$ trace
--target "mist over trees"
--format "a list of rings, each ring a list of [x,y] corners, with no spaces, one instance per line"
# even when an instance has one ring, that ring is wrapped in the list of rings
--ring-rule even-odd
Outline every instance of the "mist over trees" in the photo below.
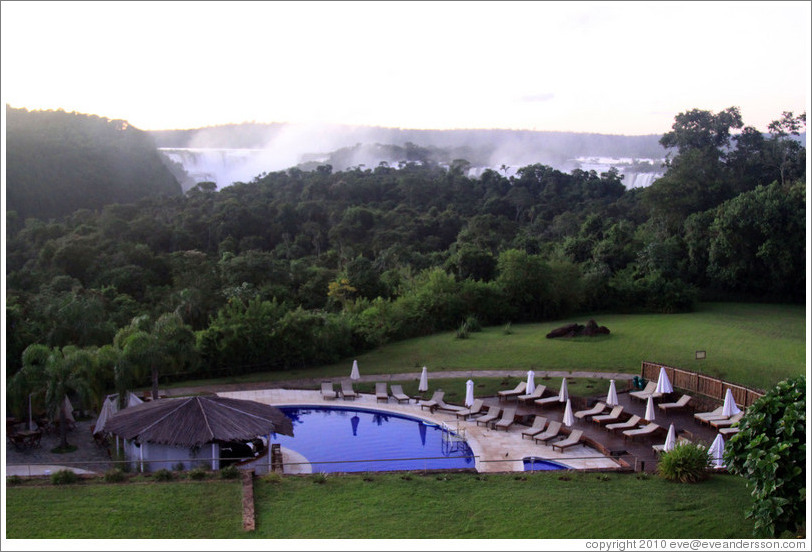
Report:
[[[7,246],[7,377],[19,371],[26,348],[37,344],[50,348],[76,347],[88,352],[99,367],[89,371],[92,386],[157,385],[157,381],[293,368],[335,361],[386,342],[455,328],[471,316],[483,324],[553,320],[577,313],[649,311],[666,313],[690,310],[697,300],[805,301],[805,149],[793,138],[805,125],[805,115],[784,114],[761,140],[745,127],[735,107],[716,114],[698,109],[677,115],[673,130],[662,137],[662,147],[674,148],[665,176],[646,189],[626,189],[618,172],[560,171],[539,163],[521,167],[513,177],[488,169],[478,179],[465,176],[466,159],[445,168],[429,162],[336,171],[329,165],[272,172],[218,191],[213,183],[199,184],[184,195],[144,197],[135,203],[108,204],[96,210],[82,209],[62,218],[31,218],[9,227]],[[183,336],[184,354],[172,355],[161,340],[169,330]],[[162,354],[176,359],[156,372],[154,359]]]

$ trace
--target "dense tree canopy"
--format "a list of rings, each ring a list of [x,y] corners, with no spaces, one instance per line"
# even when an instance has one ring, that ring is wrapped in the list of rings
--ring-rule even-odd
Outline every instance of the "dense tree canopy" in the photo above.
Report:
[[[788,301],[804,301],[805,150],[794,140],[806,117],[785,114],[768,137],[748,131],[732,135],[743,124],[736,108],[731,108],[718,115],[696,110],[681,115],[662,144],[674,150],[666,175],[646,190],[626,190],[618,172],[573,171],[568,174],[537,163],[520,168],[512,178],[490,169],[477,178],[465,177],[463,159],[447,168],[424,161],[336,171],[329,166],[273,172],[218,190],[212,183],[200,183],[184,195],[146,197],[134,203],[115,203],[58,217],[28,218],[9,228],[7,244],[7,370],[10,377],[22,367],[22,353],[31,343],[51,347],[77,346],[93,352],[105,374],[94,381],[130,386],[155,384],[152,356],[179,357],[160,378],[180,378],[195,370],[201,375],[287,368],[330,361],[393,340],[454,328],[471,315],[484,324],[553,319],[574,312],[604,310],[688,311],[698,298],[742,297]],[[152,323],[134,328],[132,320],[146,316],[182,336],[187,348],[174,352],[160,345],[161,328]]]

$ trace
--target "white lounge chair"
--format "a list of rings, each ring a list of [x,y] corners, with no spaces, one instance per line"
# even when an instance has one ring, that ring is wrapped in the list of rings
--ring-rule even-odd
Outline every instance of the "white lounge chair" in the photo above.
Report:
[[[561,441],[556,442],[552,444],[552,449],[562,451],[565,449],[576,445],[580,443],[583,434],[583,430],[573,430],[567,438]]]
[[[579,411],[574,413],[574,417],[581,419],[587,416],[597,415],[602,413],[606,409],[606,404],[603,402],[598,402],[592,409],[584,410]]]
[[[526,430],[522,432],[522,440],[526,436],[532,438],[539,434],[543,432],[548,420],[546,417],[536,416],[532,426]]]
[[[525,393],[526,387],[526,382],[522,381],[512,390],[499,391],[498,396],[500,401],[505,400],[511,397],[517,397]]]

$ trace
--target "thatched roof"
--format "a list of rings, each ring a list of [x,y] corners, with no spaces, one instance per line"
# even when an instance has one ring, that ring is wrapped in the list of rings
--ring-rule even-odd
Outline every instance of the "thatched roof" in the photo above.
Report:
[[[252,401],[227,398],[212,395],[177,399],[163,399],[144,403],[117,412],[105,423],[105,429],[126,439],[138,438],[138,441],[187,447],[197,446],[215,441],[228,442],[253,439],[261,435],[276,433],[293,436],[292,422],[285,414],[275,407]]]

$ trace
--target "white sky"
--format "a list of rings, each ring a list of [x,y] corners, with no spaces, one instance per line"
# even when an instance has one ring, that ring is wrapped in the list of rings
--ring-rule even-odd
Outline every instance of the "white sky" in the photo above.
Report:
[[[123,119],[142,129],[186,128],[247,121],[363,124],[410,128],[518,128],[630,134],[668,132],[677,113],[696,108],[719,111],[733,105],[740,106],[745,123],[766,132],[766,125],[787,110],[798,113],[808,109],[810,86],[810,2],[358,2],[246,2],[2,2],[2,102],[31,109],[62,109]]]

